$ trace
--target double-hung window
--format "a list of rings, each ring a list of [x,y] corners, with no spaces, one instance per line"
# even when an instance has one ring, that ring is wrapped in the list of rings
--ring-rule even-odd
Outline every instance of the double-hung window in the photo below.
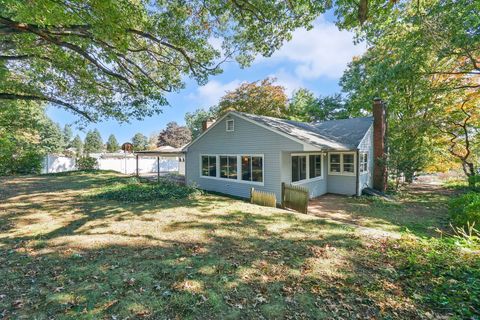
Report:
[[[263,157],[259,156],[255,156],[241,155],[241,165],[242,175],[241,177],[243,181],[263,182]]]
[[[365,173],[368,172],[368,153],[364,152],[365,153],[360,153],[360,171],[361,173]]]
[[[232,119],[228,119],[230,120],[226,120],[226,131],[229,132],[233,132],[234,130],[234,120]]]
[[[329,172],[332,173],[341,173],[341,154],[330,154],[329,165],[330,165]]]
[[[329,174],[348,175],[355,175],[355,153],[350,152],[348,153],[329,153]]]
[[[322,176],[322,154],[306,154],[304,155],[292,155],[291,159],[292,167],[292,182],[295,182],[303,180],[317,178]]]
[[[201,164],[202,168],[202,176],[215,177],[216,177],[217,168],[216,167],[216,156],[202,156],[202,160]]]
[[[342,154],[343,158],[343,163],[342,167],[343,169],[343,173],[354,173],[355,171],[355,164],[354,160],[355,156],[354,153],[344,153],[346,154]]]
[[[237,179],[237,156],[219,156],[220,166],[220,177],[222,178],[233,179]]]

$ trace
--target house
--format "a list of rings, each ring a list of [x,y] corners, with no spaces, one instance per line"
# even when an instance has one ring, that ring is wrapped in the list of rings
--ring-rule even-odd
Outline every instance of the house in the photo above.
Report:
[[[383,162],[373,159],[383,159],[385,155],[385,130],[386,126],[385,109],[381,100],[377,99],[373,103],[374,116],[312,123],[305,123],[232,111],[227,113],[208,127],[202,134],[184,148],[186,155],[186,182],[198,186],[203,189],[248,198],[252,186],[257,190],[275,193],[279,203],[281,198],[281,183],[285,183],[303,186],[308,189],[310,198],[329,193],[348,195],[360,195],[364,188],[369,187],[384,190],[386,182],[386,171]]]

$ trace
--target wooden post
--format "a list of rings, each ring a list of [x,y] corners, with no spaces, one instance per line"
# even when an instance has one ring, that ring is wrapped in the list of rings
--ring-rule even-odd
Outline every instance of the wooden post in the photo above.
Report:
[[[139,156],[137,153],[136,158],[136,176],[139,177]]]
[[[159,156],[157,156],[157,182],[161,181],[160,180],[160,169]]]
[[[281,206],[284,210],[285,208],[284,202],[285,196],[285,182],[282,182],[281,187]]]
[[[251,187],[250,192],[250,202],[253,203],[253,197],[254,189],[255,188]]]

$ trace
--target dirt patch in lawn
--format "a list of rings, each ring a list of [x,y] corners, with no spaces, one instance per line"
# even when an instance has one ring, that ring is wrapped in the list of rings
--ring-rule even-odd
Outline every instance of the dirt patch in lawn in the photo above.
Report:
[[[436,185],[422,184],[413,184],[393,197],[391,201],[367,197],[351,197],[329,194],[311,200],[309,206],[309,214],[326,219],[330,221],[349,225],[366,235],[374,237],[391,237],[396,238],[400,237],[402,231],[408,230],[419,236],[434,236],[438,234],[435,230],[447,227],[448,221],[447,203],[448,198],[454,195],[454,191]]]

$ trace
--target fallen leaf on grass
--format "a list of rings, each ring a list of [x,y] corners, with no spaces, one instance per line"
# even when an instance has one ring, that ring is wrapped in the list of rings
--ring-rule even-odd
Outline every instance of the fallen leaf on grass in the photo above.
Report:
[[[24,303],[22,299],[18,299],[12,302],[12,307],[18,309],[23,307],[24,305]]]
[[[110,301],[106,303],[102,306],[104,310],[108,309],[114,305],[118,303],[118,300],[113,300],[111,301]]]

